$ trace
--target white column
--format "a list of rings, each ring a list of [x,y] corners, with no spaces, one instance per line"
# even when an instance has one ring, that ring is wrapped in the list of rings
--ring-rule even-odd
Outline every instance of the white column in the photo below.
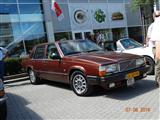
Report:
[[[53,12],[51,9],[51,0],[43,0],[43,4],[44,14],[44,20],[46,28],[47,35],[48,41],[49,42],[54,42],[55,40],[54,34],[53,21],[51,12]]]

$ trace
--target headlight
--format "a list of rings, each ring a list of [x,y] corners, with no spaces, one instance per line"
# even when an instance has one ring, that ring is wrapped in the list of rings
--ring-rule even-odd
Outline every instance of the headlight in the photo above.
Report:
[[[100,66],[99,69],[99,75],[102,76],[108,75],[114,73],[118,72],[119,71],[118,66],[118,64],[110,64],[112,65]]]
[[[137,68],[139,66],[141,66],[145,64],[145,58],[138,58],[140,59],[136,59],[136,64]]]

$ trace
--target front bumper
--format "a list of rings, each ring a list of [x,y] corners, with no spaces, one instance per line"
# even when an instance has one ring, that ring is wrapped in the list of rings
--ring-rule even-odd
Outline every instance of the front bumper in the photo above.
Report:
[[[104,76],[106,77],[91,76],[87,76],[87,78],[89,85],[97,85],[101,86],[106,89],[115,88],[115,87],[119,87],[127,85],[127,82],[126,75],[133,72],[139,71],[140,75],[139,73],[139,76],[134,77],[135,83],[138,80],[140,80],[146,77],[147,76],[146,74],[148,70],[148,66],[142,66],[144,67],[137,68],[130,70],[122,72],[117,73],[110,75]],[[111,88],[110,84],[114,84],[113,88],[112,86]]]

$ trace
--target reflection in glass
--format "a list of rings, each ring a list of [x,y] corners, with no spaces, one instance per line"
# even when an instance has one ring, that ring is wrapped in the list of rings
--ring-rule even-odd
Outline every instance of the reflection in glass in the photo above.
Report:
[[[21,42],[13,42],[7,47],[8,51],[9,58],[10,57],[18,57],[22,56],[25,52],[23,44],[23,41],[19,41]]]
[[[7,35],[12,36],[13,35],[14,36],[18,35],[22,35],[21,29],[20,28],[20,24],[18,23],[0,23],[0,36],[9,36]]]
[[[120,40],[120,42],[126,50],[131,49],[142,47],[143,45],[132,39],[128,38]]]
[[[19,0],[19,3],[42,3],[42,0]]]
[[[18,14],[18,12],[17,5],[15,4],[0,4],[0,14]]]
[[[47,39],[46,34],[40,34],[38,35],[27,36],[29,37],[26,36],[24,39],[27,51],[27,52],[31,50],[32,50],[33,47],[38,44],[41,43],[47,42]]]
[[[23,22],[22,24],[21,22],[22,30],[23,34],[26,35],[26,34],[29,35],[36,34],[40,34],[44,33],[44,24],[41,22]]]
[[[13,30],[11,26],[11,23],[2,23],[4,24],[0,23],[0,36],[11,35],[13,34]]]
[[[14,40],[14,37],[12,36],[4,36],[6,37],[0,36],[0,46],[4,46],[4,47],[8,45],[8,44]]]
[[[41,4],[19,4],[20,13],[23,14],[41,14],[42,13],[42,9]]]
[[[0,0],[0,3],[16,3],[16,0]]]

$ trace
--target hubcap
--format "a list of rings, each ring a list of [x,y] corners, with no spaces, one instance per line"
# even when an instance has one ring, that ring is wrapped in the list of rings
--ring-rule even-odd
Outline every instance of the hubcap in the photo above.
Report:
[[[31,69],[29,73],[31,74],[29,74],[31,82],[34,83],[36,80],[34,72],[33,72]]]
[[[86,80],[82,75],[79,74],[77,75],[73,78],[73,86],[75,90],[78,94],[80,94],[84,93],[87,87]]]

